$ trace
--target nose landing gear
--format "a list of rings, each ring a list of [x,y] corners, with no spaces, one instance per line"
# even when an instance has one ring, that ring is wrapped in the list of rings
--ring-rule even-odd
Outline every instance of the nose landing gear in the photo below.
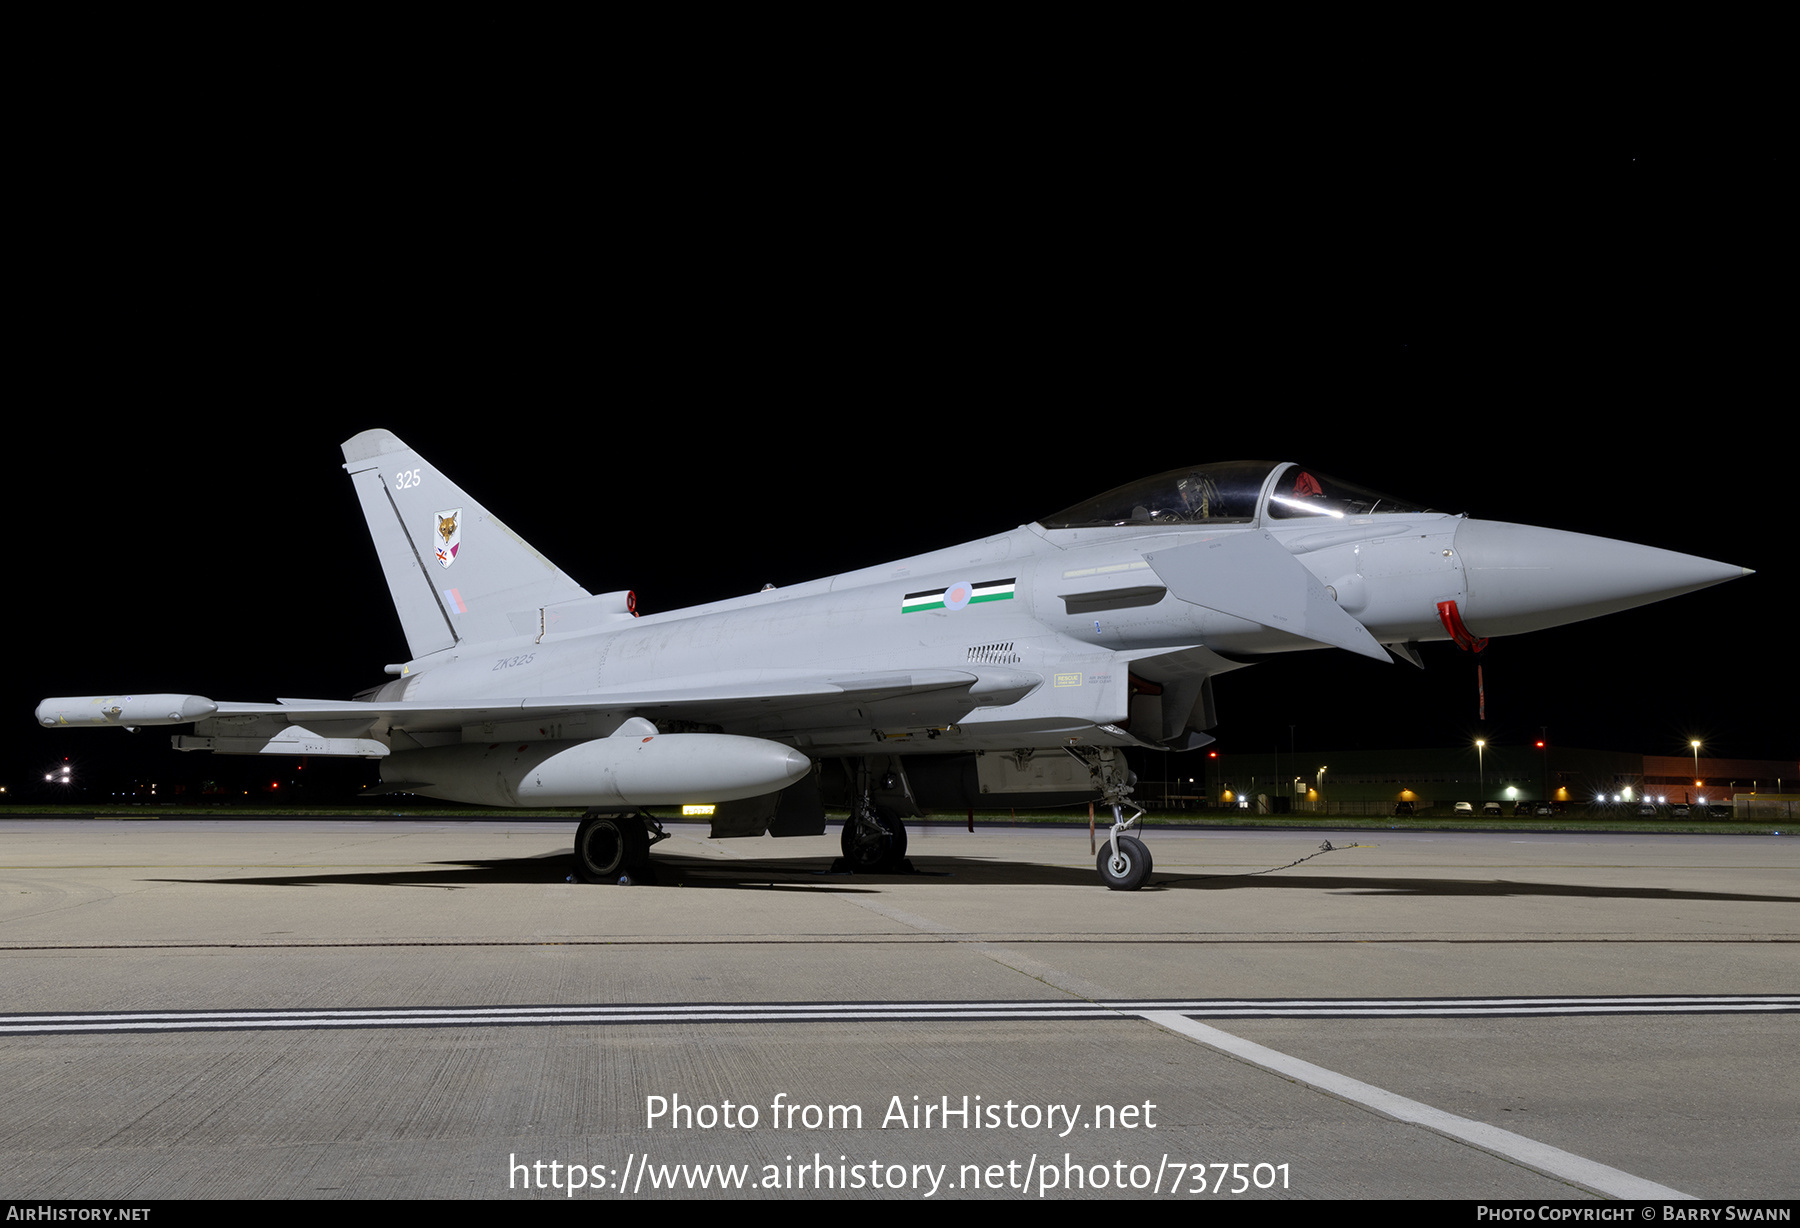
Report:
[[[1110,890],[1133,891],[1143,887],[1153,867],[1153,859],[1147,847],[1140,840],[1124,834],[1137,824],[1145,811],[1129,801],[1135,779],[1117,753],[1111,748],[1067,748],[1068,752],[1087,766],[1102,795],[1103,802],[1111,807],[1114,818],[1106,846],[1098,853],[1097,870]],[[1135,813],[1125,819],[1123,811],[1128,805]]]

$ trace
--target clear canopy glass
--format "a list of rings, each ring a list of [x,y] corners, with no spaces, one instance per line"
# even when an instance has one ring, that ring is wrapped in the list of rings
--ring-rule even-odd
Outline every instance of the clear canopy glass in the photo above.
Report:
[[[1117,526],[1248,522],[1254,519],[1261,488],[1274,463],[1265,461],[1239,461],[1175,469],[1113,489],[1039,521],[1044,527],[1053,529]]]
[[[1293,465],[1280,476],[1270,493],[1267,513],[1273,520],[1307,517],[1343,518],[1374,514],[1427,512],[1432,509],[1338,479],[1301,465]]]
[[[1234,461],[1175,469],[1113,489],[1038,521],[1048,529],[1241,523],[1255,521],[1264,484],[1272,471],[1282,470],[1271,490],[1266,514],[1276,520],[1310,517],[1341,518],[1372,514],[1425,512],[1428,508],[1337,479],[1305,466],[1264,461]]]

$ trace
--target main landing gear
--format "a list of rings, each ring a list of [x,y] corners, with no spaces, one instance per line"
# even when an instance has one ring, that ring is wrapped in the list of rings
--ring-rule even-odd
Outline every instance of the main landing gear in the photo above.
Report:
[[[669,837],[658,821],[647,815],[590,812],[583,819],[575,836],[574,855],[577,874],[588,883],[654,883],[654,871],[649,854],[651,845]]]
[[[1153,857],[1140,839],[1124,834],[1137,824],[1144,811],[1129,801],[1134,778],[1122,760],[1112,748],[1065,748],[1086,765],[1102,795],[1102,801],[1111,807],[1114,819],[1106,845],[1099,850],[1096,865],[1102,879],[1110,890],[1133,891],[1142,887],[1153,869]],[[1130,818],[1123,817],[1123,809],[1128,806],[1134,811]]]
[[[913,868],[906,859],[907,833],[899,811],[874,803],[874,773],[878,766],[865,757],[852,768],[852,809],[845,822],[841,839],[842,869],[851,873],[911,873]],[[911,798],[901,770],[896,763],[883,787],[891,791],[897,789],[904,796]]]
[[[906,871],[907,832],[900,816],[885,808],[875,806],[862,799],[851,816],[846,819],[842,835],[841,846],[845,868],[852,873],[898,873]]]

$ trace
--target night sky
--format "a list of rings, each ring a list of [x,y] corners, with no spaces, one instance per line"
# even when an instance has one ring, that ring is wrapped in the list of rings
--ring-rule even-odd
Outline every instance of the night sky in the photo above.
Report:
[[[349,696],[406,654],[337,444],[369,426],[392,429],[590,591],[635,588],[643,611],[659,611],[862,567],[1011,528],[1120,483],[1181,464],[1247,458],[1290,460],[1445,511],[1614,537],[1745,565],[1759,574],[1632,612],[1492,643],[1487,655],[1488,725],[1477,726],[1472,659],[1447,643],[1425,645],[1425,672],[1325,649],[1275,658],[1216,682],[1222,748],[1299,750],[1518,743],[1546,729],[1557,744],[1678,754],[1697,736],[1718,756],[1792,759],[1800,743],[1794,712],[1791,339],[1766,297],[1777,230],[1772,166],[1607,154],[1509,178],[1461,167],[1191,193],[1085,209],[989,181],[965,209],[745,207],[724,225],[692,200],[668,211],[644,203],[586,220],[571,205],[327,220],[271,233],[267,214],[182,216],[98,240],[71,270],[45,283],[9,434],[16,550],[5,604],[14,736],[0,744],[0,783],[24,788],[62,753],[96,771],[198,776],[205,764],[167,749],[166,731],[39,731],[30,711],[45,695],[168,690],[236,700]]]

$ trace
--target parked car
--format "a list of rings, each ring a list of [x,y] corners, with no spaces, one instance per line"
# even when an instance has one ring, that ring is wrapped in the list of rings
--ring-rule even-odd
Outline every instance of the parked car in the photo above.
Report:
[[[1415,815],[1415,806],[1413,802],[1409,801],[1397,801],[1395,805],[1393,813],[1396,816],[1411,816]]]
[[[1470,802],[1458,802],[1454,804],[1453,811],[1454,815],[1468,815],[1473,816],[1475,810]]]
[[[1689,805],[1685,804],[1678,804],[1672,808],[1672,815],[1679,817],[1688,817],[1690,813]]]
[[[1483,809],[1484,816],[1493,817],[1500,817],[1503,815],[1502,806],[1497,802],[1491,801],[1484,804]]]
[[[1654,804],[1647,802],[1641,802],[1638,808],[1638,815],[1641,817],[1654,817],[1657,813],[1657,809]]]
[[[1541,803],[1536,806],[1535,815],[1540,816],[1550,816],[1554,813],[1549,803]]]

